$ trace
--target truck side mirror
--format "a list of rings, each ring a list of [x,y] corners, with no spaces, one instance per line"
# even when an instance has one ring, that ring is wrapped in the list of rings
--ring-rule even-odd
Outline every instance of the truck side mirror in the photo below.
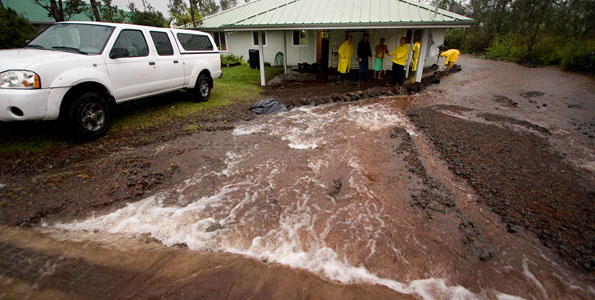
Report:
[[[111,51],[109,55],[109,56],[111,59],[115,59],[123,57],[129,57],[129,53],[127,49],[126,48],[118,47],[113,47]]]

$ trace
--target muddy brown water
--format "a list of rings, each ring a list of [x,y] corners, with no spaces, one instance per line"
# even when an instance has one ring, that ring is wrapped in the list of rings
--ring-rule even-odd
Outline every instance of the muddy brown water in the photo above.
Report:
[[[452,174],[425,137],[405,115],[406,108],[443,103],[470,107],[486,112],[504,114],[543,126],[553,132],[551,141],[576,167],[588,169],[594,164],[592,139],[573,123],[592,131],[594,83],[591,79],[550,69],[528,69],[516,65],[478,60],[462,56],[463,72],[449,76],[438,86],[421,94],[300,108],[235,125],[234,131],[206,132],[134,150],[157,159],[173,158],[186,179],[118,209],[96,211],[95,215],[81,219],[48,220],[41,229],[0,227],[0,298],[146,298],[155,297],[201,299],[293,298],[354,299],[592,299],[595,295],[593,277],[569,268],[557,255],[541,245],[538,239],[523,230],[510,235],[500,218],[479,202],[472,188]],[[415,203],[429,185],[446,199],[441,205],[422,211]],[[518,103],[504,107],[492,97],[502,95]],[[480,116],[445,112],[482,122]],[[475,235],[470,244],[468,234]]]

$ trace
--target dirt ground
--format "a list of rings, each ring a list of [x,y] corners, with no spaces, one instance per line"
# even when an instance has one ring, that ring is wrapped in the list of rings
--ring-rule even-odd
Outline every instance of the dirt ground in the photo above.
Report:
[[[368,81],[359,86],[334,83],[333,79],[313,81],[292,81],[268,87],[262,97],[274,97],[291,108],[401,95],[411,95],[400,106],[422,136],[414,139],[428,141],[428,149],[417,149],[411,135],[401,128],[396,128],[385,140],[395,142],[394,152],[403,160],[411,175],[419,179],[411,193],[411,205],[428,218],[439,220],[445,210],[453,213],[465,247],[483,262],[499,254],[470,218],[463,216],[452,191],[427,173],[436,160],[445,164],[456,179],[472,187],[478,203],[497,215],[509,235],[523,237],[525,233],[539,241],[534,247],[555,253],[556,263],[567,265],[573,274],[591,284],[587,289],[593,297],[595,258],[595,79],[550,68],[531,69],[513,64],[481,60],[462,55],[463,71],[441,74],[421,84],[402,89],[387,87],[384,81]],[[98,257],[117,255],[112,252],[101,252],[102,246],[45,233],[33,233],[22,227],[74,220],[114,211],[136,201],[170,188],[192,176],[198,169],[223,167],[228,141],[218,139],[217,132],[228,131],[258,117],[248,111],[250,102],[215,109],[194,121],[202,129],[191,133],[182,129],[189,120],[176,120],[148,132],[112,135],[97,141],[83,151],[76,145],[37,153],[23,157],[16,155],[0,157],[0,222],[3,237],[0,241],[1,265],[0,277],[14,278],[13,289],[0,289],[0,299],[6,295],[18,297],[27,295],[29,287],[37,284],[43,288],[33,297],[90,298],[100,296],[122,298],[170,297],[200,299],[239,299],[248,295],[258,298],[378,299],[400,297],[409,297],[378,286],[345,286],[323,280],[305,271],[293,272],[285,266],[266,264],[224,253],[195,255],[183,245],[172,250],[150,239],[125,241],[125,245],[150,244],[153,250],[144,253],[152,268],[132,271],[136,258],[123,255],[122,268]],[[79,274],[79,279],[56,275],[45,278],[42,273],[27,273],[23,267],[38,269],[47,262],[63,260],[61,274]],[[122,276],[125,283],[113,289],[113,294],[102,294],[111,282],[103,279],[98,285],[89,284],[91,273]],[[161,274],[160,260],[169,261],[176,273]],[[187,275],[181,265],[190,260],[198,273]],[[35,124],[13,128],[17,132],[35,130]],[[146,282],[142,291],[130,288],[139,282]],[[64,240],[65,246],[52,246],[51,240]],[[257,282],[252,278],[268,273],[270,277]],[[341,182],[337,181],[337,194],[341,189]],[[75,252],[67,255],[69,245]],[[292,285],[303,285],[302,291]],[[588,296],[572,296],[580,300]],[[244,281],[250,284],[233,286]],[[197,285],[205,288],[192,290]]]

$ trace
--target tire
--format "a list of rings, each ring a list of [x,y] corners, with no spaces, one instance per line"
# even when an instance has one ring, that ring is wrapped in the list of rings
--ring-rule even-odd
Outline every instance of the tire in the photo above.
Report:
[[[70,107],[68,118],[68,122],[77,137],[84,140],[93,140],[105,135],[112,123],[111,112],[110,107],[104,97],[94,92],[87,92],[82,94],[75,99]]]
[[[193,90],[194,97],[195,101],[199,102],[203,102],[207,101],[210,97],[211,91],[211,81],[210,77],[206,74],[201,74],[198,78],[195,86]]]

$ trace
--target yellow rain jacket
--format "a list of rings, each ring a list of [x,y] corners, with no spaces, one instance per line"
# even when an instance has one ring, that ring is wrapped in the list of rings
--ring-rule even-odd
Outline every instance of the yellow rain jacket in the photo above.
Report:
[[[388,54],[392,56],[393,56],[392,61],[394,63],[404,66],[406,63],[409,52],[409,45],[407,44],[403,44],[405,45],[400,45],[396,47],[393,51]]]
[[[416,71],[419,57],[420,53],[420,42],[416,42],[413,46],[412,51],[413,49],[412,66],[412,71]]]
[[[344,74],[349,72],[350,70],[350,64],[354,49],[353,48],[353,44],[348,42],[349,41],[344,41],[341,45],[338,50],[339,58],[338,67],[337,71]]]
[[[446,51],[445,51],[440,54],[441,57],[446,57],[445,65],[447,65],[450,63],[454,64],[457,61],[460,54],[460,51],[456,49],[451,49]]]

